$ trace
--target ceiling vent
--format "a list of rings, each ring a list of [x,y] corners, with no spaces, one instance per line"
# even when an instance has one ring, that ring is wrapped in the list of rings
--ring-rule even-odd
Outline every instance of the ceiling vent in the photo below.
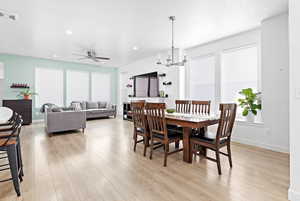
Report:
[[[0,10],[0,18],[6,18],[10,20],[13,20],[14,21],[18,19],[18,15],[17,14],[8,12],[9,11]]]

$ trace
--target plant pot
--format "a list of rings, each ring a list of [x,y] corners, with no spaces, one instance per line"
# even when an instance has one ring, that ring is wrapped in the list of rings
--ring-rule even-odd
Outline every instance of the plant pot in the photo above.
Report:
[[[250,122],[254,122],[255,118],[255,115],[251,112],[250,111],[246,117],[247,121]]]
[[[24,95],[24,99],[27,100],[31,99],[30,98],[30,95]]]

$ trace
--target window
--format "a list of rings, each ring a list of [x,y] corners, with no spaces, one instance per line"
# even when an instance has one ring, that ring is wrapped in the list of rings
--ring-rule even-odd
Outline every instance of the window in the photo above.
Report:
[[[67,96],[67,105],[68,105],[73,101],[88,101],[89,99],[89,74],[88,72],[78,71],[67,71],[67,80],[66,84]]]
[[[237,102],[237,99],[240,97],[238,93],[241,89],[246,88],[253,88],[256,92],[258,89],[258,70],[259,66],[258,53],[258,48],[255,46],[250,47],[242,48],[229,51],[222,53],[221,58],[221,101],[225,103],[232,102]]]
[[[65,105],[64,104],[63,97],[64,99],[64,92],[63,88],[64,84],[63,79],[63,72],[62,70],[54,69],[40,68],[36,68],[35,71],[35,90],[38,94],[38,96],[35,96],[35,106],[38,108],[42,106],[43,104],[48,103],[52,103],[61,106]]]
[[[110,102],[111,100],[111,76],[110,74],[100,73],[92,73],[92,77],[91,75],[92,81],[92,101],[103,101]]]
[[[190,99],[195,100],[211,100],[212,104],[212,110],[213,112],[215,101],[215,57],[213,56],[206,56],[204,57],[197,57],[191,60],[191,62],[189,74],[189,85],[190,83],[189,91]]]

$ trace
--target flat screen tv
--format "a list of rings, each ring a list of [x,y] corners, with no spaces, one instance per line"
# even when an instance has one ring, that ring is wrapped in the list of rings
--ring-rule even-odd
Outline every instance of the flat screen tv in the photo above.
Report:
[[[134,76],[134,97],[159,97],[159,81],[158,74],[157,72],[154,72],[150,73]]]

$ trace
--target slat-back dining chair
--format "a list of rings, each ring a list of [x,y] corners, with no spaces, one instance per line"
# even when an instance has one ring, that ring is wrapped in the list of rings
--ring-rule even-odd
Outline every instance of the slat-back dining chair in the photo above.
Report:
[[[20,196],[20,181],[23,181],[22,177],[20,164],[18,161],[18,143],[20,143],[18,139],[19,137],[23,121],[20,115],[19,114],[18,118],[14,124],[11,132],[8,136],[4,138],[0,138],[0,151],[5,152],[6,152],[7,156],[8,157],[0,157],[0,159],[4,159],[7,158],[8,160],[8,164],[5,164],[1,165],[1,167],[0,171],[10,170],[12,178],[1,180],[0,182],[4,182],[12,180],[14,185],[15,190],[18,196]]]
[[[208,114],[209,116],[210,112],[210,107],[211,101],[202,101],[192,100],[191,103],[191,113],[194,114]]]
[[[216,159],[211,158],[207,156],[203,156],[217,163],[218,171],[219,175],[221,175],[220,153],[228,157],[229,161],[230,167],[232,167],[231,146],[230,147],[231,139],[231,135],[235,119],[237,106],[236,104],[220,104],[220,108],[221,114],[217,131],[217,133],[215,134],[208,133],[206,136],[192,136],[190,142],[190,148],[193,154],[194,152],[196,155],[199,150],[195,149],[197,146],[194,145],[198,145],[212,150],[215,151]],[[220,149],[226,146],[227,148],[227,153],[221,152]]]
[[[151,144],[150,159],[152,159],[152,157],[154,146],[154,141],[161,142],[164,146],[164,166],[167,166],[167,159],[168,155],[178,152],[184,150],[182,149],[176,148],[175,151],[170,152],[169,149],[169,144],[175,142],[179,143],[182,138],[182,133],[178,132],[174,130],[168,130],[165,117],[165,110],[166,108],[165,103],[147,103],[145,107],[147,116],[148,123],[150,130]]]
[[[175,102],[176,108],[176,112],[181,113],[190,113],[190,101],[188,100],[176,100]]]
[[[191,112],[192,114],[203,115],[209,115],[210,113],[210,107],[211,101],[204,101],[196,100],[192,100],[191,103]],[[192,136],[202,135],[203,136],[207,131],[207,127],[201,127],[203,128],[193,129],[192,132]],[[201,150],[204,155],[206,155],[206,149],[203,149]],[[198,147],[197,144],[196,147]]]
[[[134,125],[134,152],[136,151],[136,147],[137,143],[144,142],[144,156],[146,156],[146,151],[148,144],[148,140],[150,136],[148,131],[147,120],[145,114],[145,101],[137,101],[135,102],[131,102],[131,108]],[[138,136],[142,136],[144,138],[140,140],[138,140]]]

